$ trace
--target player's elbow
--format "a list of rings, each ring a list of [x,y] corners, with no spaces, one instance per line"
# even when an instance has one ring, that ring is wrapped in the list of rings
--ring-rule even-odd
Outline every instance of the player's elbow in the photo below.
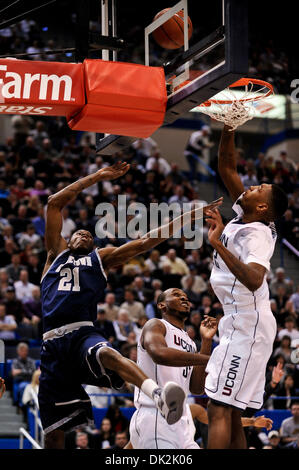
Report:
[[[261,286],[263,282],[263,278],[262,280],[258,279],[252,279],[248,281],[247,280],[246,287],[252,292],[253,292],[259,289]]]
[[[166,348],[160,348],[153,346],[151,346],[148,350],[148,352],[152,359],[154,363],[161,365],[168,365],[167,357]]]
[[[55,194],[54,195],[50,195],[47,200],[47,203],[48,207],[57,207],[59,206],[58,201],[58,199]]]

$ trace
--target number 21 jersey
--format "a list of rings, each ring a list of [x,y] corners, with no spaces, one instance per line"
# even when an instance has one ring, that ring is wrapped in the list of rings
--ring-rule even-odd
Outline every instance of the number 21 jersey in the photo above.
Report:
[[[48,270],[43,276],[41,282],[41,294],[44,332],[57,328],[67,324],[82,321],[95,321],[97,314],[97,303],[102,299],[103,293],[107,283],[106,275],[103,269],[100,257],[96,249],[87,255],[74,255],[67,249],[60,253],[53,262]]]

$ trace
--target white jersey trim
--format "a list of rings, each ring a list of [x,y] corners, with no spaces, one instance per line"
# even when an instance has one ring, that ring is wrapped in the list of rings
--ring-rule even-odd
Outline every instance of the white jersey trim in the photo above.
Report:
[[[105,272],[103,267],[101,258],[99,254],[98,248],[97,248],[94,250],[97,256],[100,266],[102,273],[106,280],[107,282],[107,276]]]
[[[50,270],[59,257],[60,257],[65,253],[69,251],[70,251],[70,249],[66,249],[64,250],[60,253],[59,253],[51,264],[49,268],[47,270],[43,275],[41,279],[40,284],[41,284],[43,280]]]

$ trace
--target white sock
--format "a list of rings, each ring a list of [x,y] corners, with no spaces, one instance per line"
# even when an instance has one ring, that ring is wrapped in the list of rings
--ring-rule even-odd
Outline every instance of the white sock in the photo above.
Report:
[[[147,379],[142,383],[141,388],[142,392],[152,399],[153,397],[153,393],[155,389],[159,388],[159,387],[156,382],[155,382],[151,379]]]

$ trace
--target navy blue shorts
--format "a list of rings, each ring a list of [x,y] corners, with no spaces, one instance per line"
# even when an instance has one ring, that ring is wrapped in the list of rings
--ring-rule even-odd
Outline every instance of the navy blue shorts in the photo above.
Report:
[[[84,326],[79,329],[60,337],[43,342],[41,353],[41,372],[38,395],[41,421],[45,435],[55,429],[68,430],[80,424],[88,423],[93,420],[91,401],[81,384],[95,385],[101,387],[109,387],[109,383],[100,365],[94,361],[91,368],[86,358],[89,349],[100,343],[111,347],[108,341],[99,334],[93,326]]]

